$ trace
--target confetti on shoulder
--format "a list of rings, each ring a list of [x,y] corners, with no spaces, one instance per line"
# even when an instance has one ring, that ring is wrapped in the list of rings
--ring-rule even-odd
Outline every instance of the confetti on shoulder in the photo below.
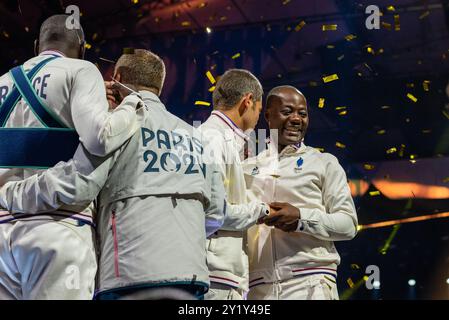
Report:
[[[196,100],[195,105],[206,106],[210,106],[211,104],[211,103],[203,101],[197,101]]]

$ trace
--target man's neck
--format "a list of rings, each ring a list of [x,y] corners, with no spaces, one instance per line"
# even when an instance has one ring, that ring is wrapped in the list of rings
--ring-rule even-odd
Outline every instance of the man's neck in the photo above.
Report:
[[[242,119],[239,114],[237,109],[235,108],[236,109],[225,110],[219,109],[218,111],[222,112],[224,114],[235,123],[235,125],[243,131],[243,123]]]

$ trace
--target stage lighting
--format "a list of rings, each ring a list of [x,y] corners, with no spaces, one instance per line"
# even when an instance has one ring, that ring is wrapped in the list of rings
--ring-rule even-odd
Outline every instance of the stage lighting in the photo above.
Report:
[[[208,34],[212,33],[212,29],[210,27],[206,27],[206,31]]]
[[[411,278],[408,282],[408,285],[411,286],[415,286],[416,284],[416,280],[412,279]]]

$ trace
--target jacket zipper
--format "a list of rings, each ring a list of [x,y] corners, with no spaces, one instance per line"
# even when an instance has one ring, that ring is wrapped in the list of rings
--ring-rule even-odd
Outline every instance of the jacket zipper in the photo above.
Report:
[[[111,223],[113,236],[114,254],[114,264],[115,276],[118,277],[120,276],[119,271],[119,264],[118,257],[119,259],[118,252],[118,242],[117,238],[116,221],[116,215],[115,211],[112,211]]]

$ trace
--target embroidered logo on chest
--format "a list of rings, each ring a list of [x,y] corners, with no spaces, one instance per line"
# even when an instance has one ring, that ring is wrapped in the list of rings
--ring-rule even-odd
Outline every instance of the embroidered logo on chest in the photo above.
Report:
[[[297,171],[297,173],[301,171],[302,169],[302,168],[304,161],[301,156],[296,162],[296,167],[294,169],[296,173]]]

